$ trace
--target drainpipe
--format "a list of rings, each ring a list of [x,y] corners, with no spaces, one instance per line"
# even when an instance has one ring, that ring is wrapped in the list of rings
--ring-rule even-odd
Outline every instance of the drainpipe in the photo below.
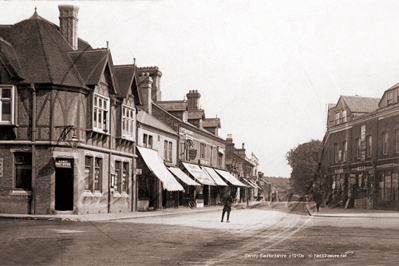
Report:
[[[108,164],[109,162],[108,169],[108,207],[107,212],[110,213],[111,211],[111,180],[112,182],[111,177],[111,164],[112,146],[112,134],[111,130],[112,120],[111,122],[113,112],[112,111],[113,106],[112,101],[112,99],[110,99],[110,103],[109,118],[109,125],[108,123],[109,131],[109,157]]]
[[[35,186],[36,181],[35,177],[36,175],[35,146],[34,142],[36,141],[36,92],[35,87],[33,83],[31,83],[32,95],[32,143],[33,141],[31,152],[32,159],[31,188],[31,214],[35,214],[35,199],[36,195]]]

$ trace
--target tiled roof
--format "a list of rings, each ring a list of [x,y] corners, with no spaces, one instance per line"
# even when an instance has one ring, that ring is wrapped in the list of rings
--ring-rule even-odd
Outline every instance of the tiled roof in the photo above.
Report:
[[[108,50],[104,48],[102,49],[98,49],[87,51],[69,51],[68,53],[73,61],[76,67],[84,80],[85,84],[89,85],[93,85],[98,84],[105,65],[107,61],[108,57]]]
[[[136,99],[137,99],[136,104],[140,104],[141,100],[140,92],[138,90],[137,81],[138,83],[137,71],[137,67],[134,65],[117,65],[119,66],[114,66],[115,74],[118,83],[120,95],[118,96],[123,97],[127,97],[129,89],[133,89],[132,93]]]
[[[164,109],[168,111],[186,111],[187,109],[187,102],[185,101],[157,101],[156,103]]]
[[[3,63],[8,72],[12,78],[17,79],[23,79],[24,75],[19,61],[16,54],[15,49],[7,42],[4,39],[0,38],[0,62]]]
[[[336,107],[336,104],[330,103],[328,103],[328,110],[332,108]]]
[[[213,127],[221,128],[220,118],[207,118],[203,120],[202,124],[204,128],[209,127],[215,128]]]
[[[176,131],[175,131],[167,125],[163,123],[154,117],[150,115],[144,111],[143,110],[139,110],[137,116],[137,121],[141,123],[158,129],[172,134],[177,135]]]
[[[354,113],[358,112],[362,113],[366,113],[374,111],[378,108],[378,104],[380,100],[380,98],[361,97],[359,96],[340,96],[347,105],[353,114]]]
[[[35,12],[33,16],[14,25],[10,26],[2,26],[0,30],[0,37],[12,45],[21,65],[21,70],[24,74],[25,79],[22,83],[50,83],[60,85],[65,85],[79,87],[84,87],[85,85],[80,75],[74,66],[72,61],[65,52],[72,49],[59,31],[57,26],[50,22],[42,18]]]
[[[203,119],[205,118],[205,114],[204,110],[192,110],[188,112],[188,119]]]

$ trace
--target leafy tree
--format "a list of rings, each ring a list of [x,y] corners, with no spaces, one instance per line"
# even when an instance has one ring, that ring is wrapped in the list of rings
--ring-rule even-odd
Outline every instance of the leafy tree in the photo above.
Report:
[[[292,169],[290,183],[292,188],[296,194],[300,195],[304,195],[312,181],[317,168],[318,162],[319,153],[321,149],[321,141],[312,139],[311,141],[299,145],[295,148],[290,150],[286,155],[287,160]]]

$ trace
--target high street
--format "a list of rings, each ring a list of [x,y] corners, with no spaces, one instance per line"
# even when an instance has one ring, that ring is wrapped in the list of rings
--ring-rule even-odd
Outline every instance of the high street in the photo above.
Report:
[[[85,222],[7,219],[0,220],[0,244],[3,248],[0,254],[0,264],[4,264],[89,265],[97,264],[106,265],[223,265],[229,264],[246,265],[260,264],[295,265],[301,264],[320,265],[356,265],[395,264],[399,257],[396,251],[399,247],[399,230],[398,219],[392,216],[376,218],[369,216],[362,217],[356,216],[328,217],[308,215],[303,203],[293,204],[288,209],[285,202],[272,204],[264,203],[248,208],[233,208],[229,223],[220,223],[221,213],[217,210],[181,214],[106,221],[89,221]],[[328,212],[327,208],[322,208],[320,214]]]

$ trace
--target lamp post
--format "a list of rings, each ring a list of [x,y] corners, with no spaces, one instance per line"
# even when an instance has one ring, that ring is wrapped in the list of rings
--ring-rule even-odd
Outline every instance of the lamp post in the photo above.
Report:
[[[75,133],[75,129],[73,126],[72,131],[73,129],[73,134],[71,138],[72,139],[67,140],[67,141],[71,147],[73,151],[76,151],[78,146],[79,146],[80,141],[77,137]]]

